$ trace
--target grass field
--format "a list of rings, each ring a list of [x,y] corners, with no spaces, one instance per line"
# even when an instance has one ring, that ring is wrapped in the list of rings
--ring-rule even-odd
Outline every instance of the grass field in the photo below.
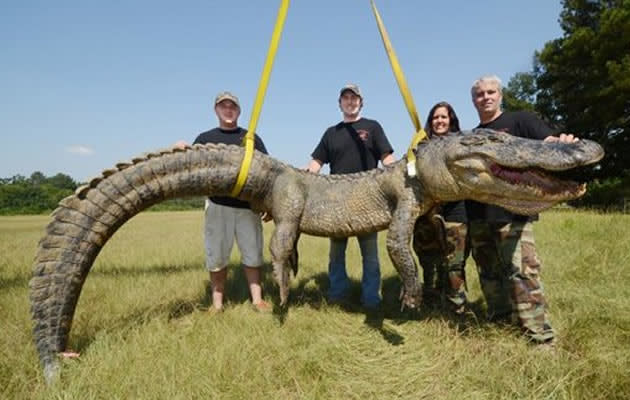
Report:
[[[142,213],[122,227],[102,251],[83,286],[68,345],[82,354],[80,360],[64,361],[61,379],[52,388],[45,385],[32,339],[27,286],[37,245],[48,217],[0,217],[0,398],[7,399],[388,399],[630,399],[630,215],[566,211],[545,212],[535,227],[545,287],[559,341],[556,351],[545,351],[527,344],[513,328],[487,323],[483,313],[484,306],[472,260],[467,267],[473,313],[459,321],[437,308],[425,308],[416,313],[400,312],[398,300],[399,280],[387,256],[382,233],[379,237],[383,277],[384,319],[371,319],[358,310],[343,310],[325,303],[328,240],[303,236],[300,242],[300,272],[292,284],[290,306],[287,313],[258,314],[251,310],[236,251],[233,255],[228,285],[230,302],[225,313],[209,316],[208,276],[203,266],[202,212]],[[348,254],[349,271],[353,280],[353,299],[358,302],[360,271],[357,241],[351,241]],[[270,276],[269,253],[266,249],[265,298],[277,304],[277,289]],[[273,224],[264,227],[268,239]]]

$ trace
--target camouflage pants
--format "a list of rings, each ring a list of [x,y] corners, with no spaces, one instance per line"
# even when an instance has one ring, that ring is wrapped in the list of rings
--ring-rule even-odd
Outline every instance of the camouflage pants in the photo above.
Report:
[[[439,294],[441,298],[445,297],[456,310],[461,310],[467,300],[466,295],[465,267],[467,228],[466,223],[454,222],[444,222],[445,237],[440,239],[440,233],[431,222],[425,219],[419,219],[414,228],[413,246],[423,270],[424,285],[425,293],[430,294],[434,293]]]
[[[553,339],[554,334],[548,319],[547,308],[540,276],[541,264],[536,253],[532,222],[514,222],[506,224],[492,224],[481,221],[471,221],[470,226],[470,237],[473,257],[477,265],[481,287],[488,306],[488,314],[491,319],[509,319],[519,325],[530,339],[536,342],[543,342]]]

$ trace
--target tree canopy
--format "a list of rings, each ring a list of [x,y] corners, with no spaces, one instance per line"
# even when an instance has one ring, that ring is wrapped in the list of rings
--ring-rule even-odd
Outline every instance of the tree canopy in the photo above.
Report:
[[[46,177],[41,171],[36,171],[28,178],[21,175],[16,175],[10,178],[4,178],[0,179],[0,214],[35,214],[52,211],[61,199],[73,193],[73,191],[79,186],[70,176],[60,173],[51,177]]]
[[[630,172],[630,140],[629,136],[630,114],[630,0],[564,0],[559,22],[564,32],[562,37],[547,42],[542,50],[534,54],[533,71],[517,74],[511,78],[505,91],[505,104],[507,109],[532,109],[563,131],[599,142],[606,149],[606,154],[597,173],[602,178],[627,176]]]
[[[64,197],[71,195],[79,185],[69,176],[61,173],[48,177],[39,171],[35,171],[28,178],[22,175],[15,175],[9,178],[0,178],[0,215],[39,214],[53,211]],[[151,210],[157,211],[166,210],[198,210],[203,209],[205,197],[193,197],[191,198],[179,198],[166,201],[152,207]]]

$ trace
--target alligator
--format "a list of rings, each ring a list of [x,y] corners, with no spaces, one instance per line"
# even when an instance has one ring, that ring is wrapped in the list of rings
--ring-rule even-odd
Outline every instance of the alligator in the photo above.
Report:
[[[420,305],[422,294],[416,266],[409,246],[416,219],[441,202],[469,199],[498,205],[519,214],[537,213],[558,203],[577,198],[585,192],[585,184],[555,177],[558,172],[595,163],[603,157],[603,149],[596,143],[585,139],[572,144],[536,141],[487,130],[478,130],[472,133],[421,142],[415,150],[417,176],[409,177],[405,158],[386,167],[348,175],[318,175],[296,168],[256,151],[253,158],[247,180],[238,198],[251,202],[252,209],[272,214],[275,225],[270,244],[274,276],[279,286],[280,305],[286,305],[289,293],[289,271],[295,258],[294,249],[300,233],[328,237],[348,237],[387,229],[387,251],[401,279],[401,299],[404,306],[415,308]],[[84,282],[96,257],[109,239],[125,222],[146,208],[167,199],[188,196],[229,195],[235,183],[245,150],[236,145],[208,144],[172,148],[145,154],[106,170],[60,202],[39,244],[29,285],[34,339],[47,381],[52,381],[58,373],[59,365],[58,353],[65,350],[77,302]]]

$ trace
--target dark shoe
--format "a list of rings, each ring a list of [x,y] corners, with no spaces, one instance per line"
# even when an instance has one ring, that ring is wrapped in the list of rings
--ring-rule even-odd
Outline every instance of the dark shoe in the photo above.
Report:
[[[343,307],[349,304],[349,300],[347,298],[343,297],[339,298],[330,298],[327,300],[327,304],[331,306],[336,306]]]
[[[333,307],[337,307],[345,311],[352,312],[356,311],[360,308],[357,305],[352,303],[349,299],[345,298],[336,298],[334,299],[329,299],[327,303],[328,303],[329,306]]]
[[[535,344],[537,350],[541,352],[552,354],[556,353],[558,349],[557,346],[557,341],[553,338],[551,339],[543,342],[539,342]]]
[[[468,303],[464,303],[460,305],[455,305],[457,304],[450,303],[450,309],[455,315],[460,316],[465,315],[468,309],[467,304]]]
[[[366,318],[366,320],[371,321],[382,321],[384,318],[384,313],[383,308],[379,306],[372,307],[368,307],[364,306],[364,310]]]
[[[423,290],[422,295],[422,299],[423,303],[429,306],[436,306],[441,304],[442,302],[442,296],[439,290],[437,290],[434,288],[428,288],[424,287]]]

